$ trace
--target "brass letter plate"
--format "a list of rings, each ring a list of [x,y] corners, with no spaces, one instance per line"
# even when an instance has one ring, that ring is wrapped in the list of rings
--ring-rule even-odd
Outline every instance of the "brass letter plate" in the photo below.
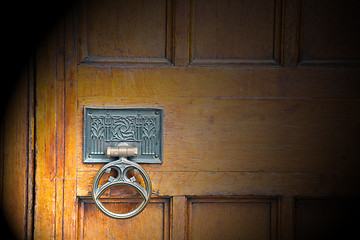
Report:
[[[102,108],[96,107],[84,107],[84,136],[83,163],[107,163],[113,160],[108,158],[106,152],[108,147],[115,147],[125,143],[129,146],[138,148],[138,152],[137,156],[128,158],[135,163],[162,163],[163,139],[163,109],[159,108],[112,108],[106,107]]]

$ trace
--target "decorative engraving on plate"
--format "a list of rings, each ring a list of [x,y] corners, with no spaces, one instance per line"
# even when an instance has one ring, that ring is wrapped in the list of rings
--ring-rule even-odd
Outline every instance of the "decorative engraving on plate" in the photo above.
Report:
[[[104,117],[91,117],[91,148],[90,153],[93,154],[103,154],[105,153],[104,144],[105,132],[104,121]]]
[[[105,157],[107,146],[116,146],[117,143],[124,142],[131,143],[139,149],[140,156],[134,158],[134,162],[161,162],[162,152],[162,109],[116,109],[84,108],[84,162],[106,162],[110,160]],[[90,127],[90,131],[86,130]],[[88,125],[87,121],[91,123]]]
[[[142,140],[144,143],[143,145],[142,143],[141,153],[144,154],[155,154],[155,149],[156,135],[155,137],[156,125],[155,118],[144,118],[144,123],[142,127],[142,132],[143,136]]]
[[[111,131],[111,136],[109,137],[110,141],[137,141],[141,139],[135,139],[135,120],[134,122],[135,117],[133,116],[121,117],[123,116],[111,116],[111,123],[112,123],[110,127]]]

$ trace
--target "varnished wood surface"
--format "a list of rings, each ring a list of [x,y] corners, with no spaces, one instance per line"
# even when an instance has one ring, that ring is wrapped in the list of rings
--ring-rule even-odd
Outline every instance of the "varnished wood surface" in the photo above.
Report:
[[[258,0],[249,2],[229,1],[206,1],[196,0],[192,6],[193,16],[193,26],[192,31],[194,41],[192,50],[194,59],[274,59],[274,55],[279,55],[273,52],[278,50],[278,42],[274,42],[278,31],[279,23],[275,23],[276,6],[275,1],[269,0]],[[255,12],[258,14],[250,14]]]
[[[111,62],[130,63],[136,64],[140,62],[154,64],[158,63],[165,64],[172,59],[172,47],[173,43],[172,32],[172,1],[157,0],[145,1],[126,1],[122,2],[110,1],[82,1],[80,5],[78,32],[80,44],[79,51],[79,62],[103,62],[107,63]],[[97,38],[100,34],[102,38]],[[104,40],[108,44],[103,44]],[[152,39],[152,41],[147,40]]]
[[[359,182],[359,165],[356,160],[360,156],[357,148],[359,131],[358,68],[285,68],[280,65],[293,66],[298,57],[298,43],[289,35],[284,43],[284,52],[278,54],[279,47],[270,56],[266,47],[257,50],[260,55],[252,55],[257,61],[250,61],[244,52],[229,52],[230,44],[200,52],[201,43],[208,40],[196,24],[205,24],[199,16],[211,17],[212,11],[198,9],[202,2],[175,1],[173,5],[167,3],[166,8],[175,7],[173,19],[175,28],[169,26],[169,14],[158,27],[164,30],[165,22],[167,31],[174,30],[174,55],[164,55],[165,62],[160,61],[157,55],[139,51],[136,56],[126,55],[133,49],[132,45],[123,45],[119,42],[93,49],[94,43],[108,43],[118,25],[106,25],[119,16],[109,16],[98,22],[92,18],[82,19],[92,9],[80,8],[79,34],[70,31],[74,27],[69,20],[66,26],[69,43],[62,46],[59,41],[52,43],[64,48],[68,72],[55,76],[56,81],[48,81],[45,74],[38,86],[39,98],[48,98],[43,108],[39,108],[39,114],[47,116],[43,126],[46,138],[44,143],[60,155],[57,162],[51,161],[45,150],[42,156],[47,165],[38,165],[44,172],[37,180],[50,188],[38,192],[38,202],[57,211],[51,212],[41,209],[47,216],[36,215],[37,237],[75,236],[79,238],[124,237],[129,239],[152,236],[161,238],[184,239],[196,239],[208,231],[209,237],[270,239],[295,237],[295,224],[302,224],[298,214],[296,197],[311,197],[317,199],[333,195],[342,196],[357,195],[358,191],[353,184]],[[117,221],[106,217],[96,209],[89,198],[93,179],[102,164],[82,164],[83,128],[83,110],[85,106],[138,107],[164,107],[164,162],[160,165],[144,165],[152,180],[154,201],[144,213],[125,223],[127,228],[121,231],[117,227]],[[269,46],[280,46],[278,28],[286,26],[286,33],[292,33],[294,25],[287,16],[285,25],[280,25],[278,15],[281,8],[272,4],[276,18],[261,27],[272,29]],[[135,195],[123,189],[113,189],[104,194],[111,207],[124,212],[130,207],[122,201],[131,201]],[[53,52],[52,60],[58,72],[63,60]],[[240,37],[224,32],[214,33],[219,39]],[[56,148],[56,141],[63,142],[65,158]],[[148,222],[149,216],[162,216],[163,222],[154,221]],[[95,36],[95,30],[100,28],[109,34]],[[73,50],[77,38],[79,57]],[[116,51],[115,46],[128,47],[125,51]],[[290,11],[295,6],[287,2],[286,9]],[[148,48],[152,42],[147,42],[139,50]],[[152,50],[156,51],[171,46],[163,45]],[[53,126],[66,134],[52,132]],[[165,206],[158,208],[158,204],[164,199]],[[59,171],[49,173],[47,169]],[[83,41],[86,36],[91,42]],[[231,17],[223,21],[233,21]],[[47,229],[46,224],[54,227]]]
[[[78,97],[98,96],[131,97],[186,97],[201,98],[205,97],[240,98],[285,98],[298,98],[306,100],[310,98],[358,98],[360,94],[357,90],[360,86],[358,79],[360,69],[322,68],[255,68],[215,67],[211,68],[200,67],[178,68],[161,67],[145,68],[134,67],[129,69],[124,66],[111,66],[105,67],[89,65],[85,66],[81,65],[78,70]]]
[[[360,178],[358,173],[337,174],[315,173],[302,173],[298,172],[292,173],[266,172],[231,172],[227,171],[219,172],[211,172],[199,171],[171,172],[159,172],[147,171],[152,180],[153,192],[153,196],[186,196],[197,195],[202,196],[206,195],[227,196],[246,196],[252,194],[263,196],[315,196],[320,197],[335,194],[339,196],[351,196],[359,194],[359,189],[350,183],[354,182],[358,182]],[[77,191],[77,195],[89,197],[91,189],[91,184],[97,172],[78,172],[77,177],[78,186]],[[178,183],[182,184],[173,184]]]
[[[125,220],[111,219],[103,214],[99,214],[97,208],[93,202],[85,199],[79,202],[79,212],[81,220],[79,223],[79,229],[82,229],[79,232],[78,239],[88,239],[92,238],[97,239],[168,239],[170,232],[170,225],[169,199],[152,199],[142,214],[130,219]],[[103,200],[105,206],[113,211],[128,211],[132,209],[134,202],[120,199],[115,199],[111,200]]]
[[[325,2],[317,1],[311,5],[307,0],[259,1],[254,2],[224,1],[159,1],[154,3],[137,1],[120,3],[110,0],[103,3],[83,3],[60,20],[36,53],[35,66],[28,74],[36,78],[36,95],[16,103],[20,107],[7,118],[15,123],[9,132],[3,126],[2,169],[1,192],[19,196],[16,201],[3,200],[3,206],[16,207],[17,211],[11,221],[21,226],[20,236],[37,239],[101,239],[106,238],[147,239],[232,239],[236,238],[257,239],[312,239],[350,215],[342,215],[344,203],[355,205],[354,196],[358,196],[360,150],[358,137],[360,133],[359,71],[356,58],[357,50],[351,51],[343,46],[352,46],[351,30],[340,28],[353,18],[343,19],[332,11],[334,1],[322,9],[323,16],[313,16],[314,7]],[[95,206],[90,197],[92,180],[103,164],[86,164],[82,163],[83,149],[83,110],[85,106],[138,107],[164,107],[164,164],[142,164],[151,177],[153,190],[151,203],[139,216],[128,220],[117,220],[105,217]],[[125,211],[139,201],[132,192],[121,189],[112,189],[104,194],[104,202],[116,210]],[[319,18],[325,19],[330,17],[340,21],[334,29],[343,33],[346,38],[337,38],[318,44],[330,34],[324,27],[317,41],[311,41],[320,23],[308,24]],[[35,169],[34,229],[32,229],[32,210],[31,169]],[[31,158],[33,128],[36,129],[35,162]],[[13,192],[6,184],[11,180],[22,186]],[[31,104],[35,96],[35,124]],[[344,4],[339,8],[349,13],[348,5]],[[13,143],[26,142],[26,146]]]
[[[338,172],[355,171],[360,168],[356,160],[360,156],[357,151],[349,155],[344,155],[349,146],[356,146],[359,130],[356,126],[359,121],[359,116],[356,112],[357,100],[349,104],[349,100],[317,99],[245,99],[189,98],[183,97],[177,98],[155,97],[155,105],[152,97],[128,98],[96,97],[80,98],[78,104],[78,145],[83,144],[81,139],[83,106],[92,106],[99,105],[103,106],[164,107],[165,118],[164,123],[164,163],[160,165],[150,165],[145,168],[151,171],[274,171],[287,172],[291,171],[300,172]],[[78,171],[98,170],[101,165],[82,164],[82,149],[78,147]],[[179,152],[180,147],[183,151]]]
[[[189,218],[189,239],[242,239],[277,239],[277,234],[276,224],[277,220],[277,203],[271,199],[234,199],[192,199],[188,202]]]
[[[0,125],[1,129],[0,165],[0,190],[1,216],[6,221],[7,225],[10,229],[3,229],[4,233],[18,238],[31,238],[33,231],[33,206],[34,168],[34,82],[33,61],[31,60],[24,68],[20,75],[18,82],[14,85],[14,94],[7,101],[6,111],[2,116]]]

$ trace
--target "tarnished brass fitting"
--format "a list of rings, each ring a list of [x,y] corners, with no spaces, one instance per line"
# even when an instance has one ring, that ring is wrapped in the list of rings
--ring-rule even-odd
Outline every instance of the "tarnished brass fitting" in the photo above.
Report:
[[[107,156],[108,158],[113,157],[125,157],[123,158],[132,157],[136,157],[138,154],[138,149],[137,147],[121,146],[118,146],[114,147],[108,147],[107,150]]]

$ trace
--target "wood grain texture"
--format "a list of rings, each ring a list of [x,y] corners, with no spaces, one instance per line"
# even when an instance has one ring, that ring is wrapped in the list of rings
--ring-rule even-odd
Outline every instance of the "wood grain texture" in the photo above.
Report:
[[[34,83],[32,67],[34,62],[30,62],[21,71],[17,80],[14,85],[13,94],[9,95],[9,99],[4,100],[7,104],[3,113],[0,125],[1,129],[0,134],[1,141],[0,160],[1,169],[0,174],[0,193],[1,219],[5,220],[10,229],[4,229],[6,235],[10,230],[14,237],[24,239],[32,235],[33,220],[33,207],[32,203],[34,178],[34,161],[33,157],[34,151],[33,139],[34,129],[34,104],[33,99]]]
[[[133,218],[124,220],[120,219],[113,219],[108,217],[99,211],[92,201],[85,200],[80,202],[79,210],[83,219],[79,228],[80,235],[79,239],[90,239],[88,238],[97,239],[146,239],[169,239],[169,199],[155,199],[153,198],[143,212],[139,215]],[[138,204],[138,200],[105,199],[103,204],[108,208],[118,212],[125,211],[129,211],[134,205]]]
[[[283,240],[284,239],[290,239],[288,240],[294,239],[295,213],[295,198],[292,196],[286,196],[286,195],[281,198],[280,203],[280,210],[279,233]]]
[[[279,40],[277,36],[279,29],[279,22],[275,23],[275,14],[280,15],[276,11],[275,1],[263,1],[263,0],[247,2],[241,1],[206,1],[196,0],[193,6],[193,37],[192,59],[233,59],[234,64],[237,59],[245,59],[272,60],[278,56],[279,44]],[[196,61],[197,64],[206,64],[206,61]],[[220,62],[223,64],[227,62]]]
[[[277,239],[277,207],[276,202],[271,200],[247,199],[230,199],[215,200],[217,199],[192,199],[189,203],[189,239],[262,239]]]
[[[171,211],[172,209],[171,216],[172,214],[171,223],[171,239],[183,240],[186,239],[187,227],[187,200],[185,196],[174,196],[172,199],[172,204]]]
[[[264,196],[308,196],[319,197],[336,195],[337,196],[356,196],[360,194],[359,189],[350,183],[358,183],[360,178],[358,173],[337,174],[315,173],[290,173],[268,172],[214,172],[198,171],[188,172],[151,172],[144,166],[152,181],[153,191],[153,196],[214,196],[245,196],[249,195]],[[78,172],[77,179],[78,184],[77,195],[87,197],[91,196],[91,184],[97,172]]]
[[[292,67],[296,66],[299,62],[301,57],[299,51],[301,51],[300,46],[301,40],[299,39],[299,35],[301,36],[302,33],[300,21],[300,2],[302,1],[296,0],[287,0],[283,2],[283,14],[281,22],[282,22],[281,39],[282,42],[281,47],[281,61],[282,65],[288,67]]]
[[[359,90],[360,86],[358,79],[360,69],[320,68],[278,68],[274,69],[268,68],[193,68],[142,68],[98,67],[81,66],[78,70],[78,97],[95,96],[131,97],[176,97],[192,97],[196,98],[209,97],[242,98],[336,98],[360,98]],[[115,104],[122,105],[119,101]]]
[[[313,217],[319,222],[328,217],[332,205],[325,202],[306,202],[301,199],[319,199],[337,196],[342,199],[359,195],[359,150],[360,118],[359,68],[303,67],[296,65],[299,59],[301,1],[266,1],[244,2],[226,1],[225,5],[217,1],[165,1],[141,2],[142,1],[92,3],[88,2],[80,8],[80,15],[74,10],[44,44],[37,55],[37,103],[36,114],[37,154],[35,222],[35,238],[137,238],[183,239],[190,238],[224,238],[289,239],[309,236],[312,230],[306,219]],[[162,164],[142,164],[152,180],[152,201],[142,214],[130,220],[117,220],[105,217],[94,205],[90,197],[91,185],[96,173],[103,164],[83,164],[83,110],[85,106],[138,107],[164,107],[164,160]],[[125,189],[112,189],[105,193],[103,201],[115,211],[125,211],[136,203],[135,194]],[[336,212],[345,209],[340,206]]]
[[[275,171],[286,172],[290,171],[303,172],[338,172],[357,171],[359,152],[355,147],[358,143],[359,129],[357,123],[360,117],[356,109],[359,103],[356,99],[351,103],[347,100],[317,99],[245,99],[191,98],[156,98],[155,104],[152,98],[127,98],[96,97],[92,98],[80,98],[77,121],[78,145],[82,146],[82,112],[83,106],[92,106],[96,105],[105,106],[164,107],[164,163],[160,165],[149,165],[146,170],[155,171]],[[100,169],[100,165],[82,164],[82,148],[78,147],[78,171],[85,171]],[[179,148],[184,150],[179,152]]]
[[[59,45],[59,35],[61,39],[61,33],[57,28],[49,34],[46,44],[39,51],[36,61],[37,84],[36,95],[37,103],[36,120],[37,130],[36,139],[37,159],[36,163],[35,194],[36,198],[35,205],[34,228],[34,238],[44,239],[53,238],[61,238],[63,225],[62,217],[62,213],[64,209],[62,192],[64,188],[63,184],[64,158],[64,124],[64,88],[65,88],[61,66],[63,66],[62,58],[57,53]]]
[[[80,22],[79,40],[80,40],[80,62],[131,62],[135,63],[140,60],[145,63],[149,61],[153,63],[155,58],[157,63],[167,63],[167,59],[171,60],[172,36],[171,38],[172,26],[172,13],[171,2],[165,0],[143,1],[125,1],[121,2],[117,1],[108,0],[103,2],[91,1],[83,2],[79,18]]]
[[[35,193],[36,199],[34,209],[35,213],[34,220],[34,238],[44,239],[55,237],[55,194],[56,192],[54,176],[56,169],[56,162],[53,157],[56,156],[55,137],[56,122],[53,113],[56,112],[54,105],[56,101],[55,96],[56,75],[54,74],[56,71],[56,36],[53,31],[52,34],[44,43],[43,48],[39,50],[36,61],[36,70],[37,74],[36,83],[36,98],[38,102],[36,112],[36,124],[37,128],[36,137],[36,160]],[[43,61],[43,65],[38,63]]]
[[[190,52],[190,22],[191,10],[190,1],[186,0],[175,0],[174,3],[175,3],[174,26],[174,65],[187,65],[191,59]]]
[[[77,235],[77,214],[78,200],[75,193],[76,191],[76,165],[74,149],[76,149],[75,139],[73,137],[74,128],[72,124],[76,113],[76,107],[73,103],[76,98],[76,91],[77,87],[76,76],[77,52],[75,49],[77,45],[76,30],[73,20],[75,19],[75,11],[69,13],[64,19],[64,35],[65,41],[64,50],[64,72],[65,90],[64,111],[65,109],[64,118],[64,155],[63,176],[64,180],[63,197],[64,210],[62,215],[63,223],[62,236],[66,239],[75,239]]]

